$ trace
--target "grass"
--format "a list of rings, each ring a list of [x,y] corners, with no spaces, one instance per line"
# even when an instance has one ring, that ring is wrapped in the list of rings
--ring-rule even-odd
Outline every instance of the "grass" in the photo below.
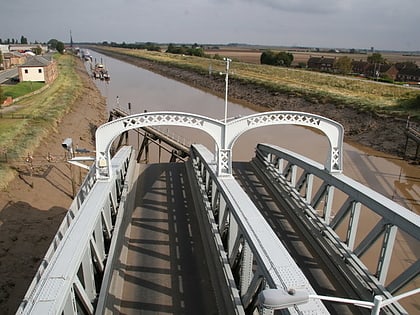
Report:
[[[416,120],[420,120],[420,89],[410,89],[399,85],[383,84],[367,80],[334,75],[299,69],[278,67],[233,61],[231,65],[232,76],[237,79],[263,86],[274,92],[279,92],[299,96],[314,102],[330,102],[342,106],[351,106],[363,111],[368,111],[399,116],[405,118],[409,116]],[[225,64],[223,60],[187,56],[148,51],[106,47],[99,47],[102,49],[166,64],[203,74],[208,73],[210,68],[216,73],[225,71]]]
[[[26,95],[41,88],[46,84],[42,82],[19,82],[18,84],[14,85],[6,86],[8,85],[2,86],[3,93],[3,97],[5,98],[9,96],[15,99],[22,96]]]
[[[59,76],[47,89],[36,95],[24,98],[17,104],[21,107],[13,113],[17,116],[21,115],[27,118],[19,119],[0,119],[0,161],[4,160],[4,156],[7,154],[8,158],[23,160],[28,153],[32,153],[46,135],[53,131],[66,113],[70,110],[71,106],[79,95],[82,93],[82,83],[75,70],[75,57],[70,55],[58,55],[58,64]],[[0,163],[0,188],[5,189],[9,180],[14,177],[13,170],[5,163]],[[23,87],[18,91],[26,91]]]

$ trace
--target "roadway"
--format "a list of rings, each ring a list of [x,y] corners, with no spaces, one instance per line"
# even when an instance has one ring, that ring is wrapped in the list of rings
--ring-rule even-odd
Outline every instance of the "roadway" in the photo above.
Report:
[[[0,71],[0,84],[1,84],[9,80],[10,79],[14,78],[18,76],[18,69],[16,68],[12,68],[14,69],[9,69]]]
[[[172,314],[217,314],[216,301],[214,297],[209,274],[203,252],[201,239],[184,163],[163,163],[159,164],[140,164],[136,192],[136,198],[131,220],[125,230],[125,236],[119,257],[114,268],[114,275],[112,288],[107,306],[107,314],[155,314],[159,313]]]

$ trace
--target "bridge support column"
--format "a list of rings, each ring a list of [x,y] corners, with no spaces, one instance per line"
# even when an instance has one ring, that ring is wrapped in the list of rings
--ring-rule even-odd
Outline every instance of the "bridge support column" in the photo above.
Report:
[[[230,149],[219,149],[218,154],[218,169],[217,167],[218,172],[218,176],[231,176],[232,174],[232,150]]]

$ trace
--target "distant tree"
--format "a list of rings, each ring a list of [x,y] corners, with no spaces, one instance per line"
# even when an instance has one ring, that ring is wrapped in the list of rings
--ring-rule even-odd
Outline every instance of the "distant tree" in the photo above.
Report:
[[[380,64],[384,64],[386,61],[383,56],[379,53],[374,53],[366,58],[369,63],[376,64],[374,63]]]
[[[213,56],[213,59],[217,60],[221,60],[224,58],[217,53]]]
[[[37,55],[41,55],[42,53],[42,48],[39,46],[32,48],[32,52],[36,54]]]
[[[28,42],[27,38],[22,35],[20,40],[20,44],[28,44]]]
[[[292,64],[293,60],[294,59],[293,54],[282,51],[282,52],[279,53],[278,58],[282,64],[283,65],[288,67]]]
[[[260,57],[260,63],[262,64],[275,65],[275,54],[273,51],[269,50],[267,50],[262,53]]]
[[[57,51],[61,54],[65,53],[64,52],[64,43],[60,41],[57,41],[56,48]]]
[[[265,64],[277,66],[290,66],[293,61],[293,54],[282,51],[277,53],[270,50],[267,50],[262,53],[260,58],[260,62],[261,64]]]
[[[59,40],[54,39],[50,39],[47,43],[50,48],[50,49],[55,50],[56,50],[57,45],[58,41]]]
[[[335,63],[335,67],[338,71],[338,72],[343,74],[347,74],[351,73],[352,69],[352,60],[350,57],[346,56],[342,56],[337,59]]]
[[[204,57],[204,49],[196,44],[195,44],[191,47],[186,46],[186,45],[179,46],[173,45],[175,44],[170,43],[166,51],[168,53],[176,54],[189,55],[201,57]]]

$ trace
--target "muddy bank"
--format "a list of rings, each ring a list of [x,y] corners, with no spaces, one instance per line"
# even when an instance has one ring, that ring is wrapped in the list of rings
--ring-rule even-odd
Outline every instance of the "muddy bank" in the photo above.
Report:
[[[361,112],[353,108],[322,102],[309,102],[303,98],[271,91],[264,87],[242,81],[231,76],[229,80],[229,99],[254,108],[259,111],[272,110],[287,110],[308,112],[330,118],[342,124],[345,129],[345,141],[357,143],[385,153],[400,157],[404,156],[406,140],[405,132],[406,126],[406,119]],[[225,81],[223,76],[201,74],[155,62],[138,58],[112,53],[95,48],[99,52],[112,57],[135,65],[217,95],[223,98],[225,91]],[[407,157],[414,157],[416,145],[410,141],[407,152]]]
[[[73,185],[78,186],[85,175],[85,171],[72,169],[64,157],[65,153],[61,146],[63,139],[70,137],[78,148],[84,148],[93,152],[95,145],[94,133],[97,127],[106,122],[106,102],[87,73],[82,62],[75,58],[75,63],[76,70],[83,83],[83,92],[71,107],[69,111],[53,133],[44,139],[39,147],[33,152],[34,160],[34,169],[31,173],[25,164],[14,166],[19,175],[11,182],[6,190],[0,192],[0,314],[14,314],[22,300],[47,250],[73,199]],[[52,160],[48,161],[46,156],[49,151],[52,155]]]

